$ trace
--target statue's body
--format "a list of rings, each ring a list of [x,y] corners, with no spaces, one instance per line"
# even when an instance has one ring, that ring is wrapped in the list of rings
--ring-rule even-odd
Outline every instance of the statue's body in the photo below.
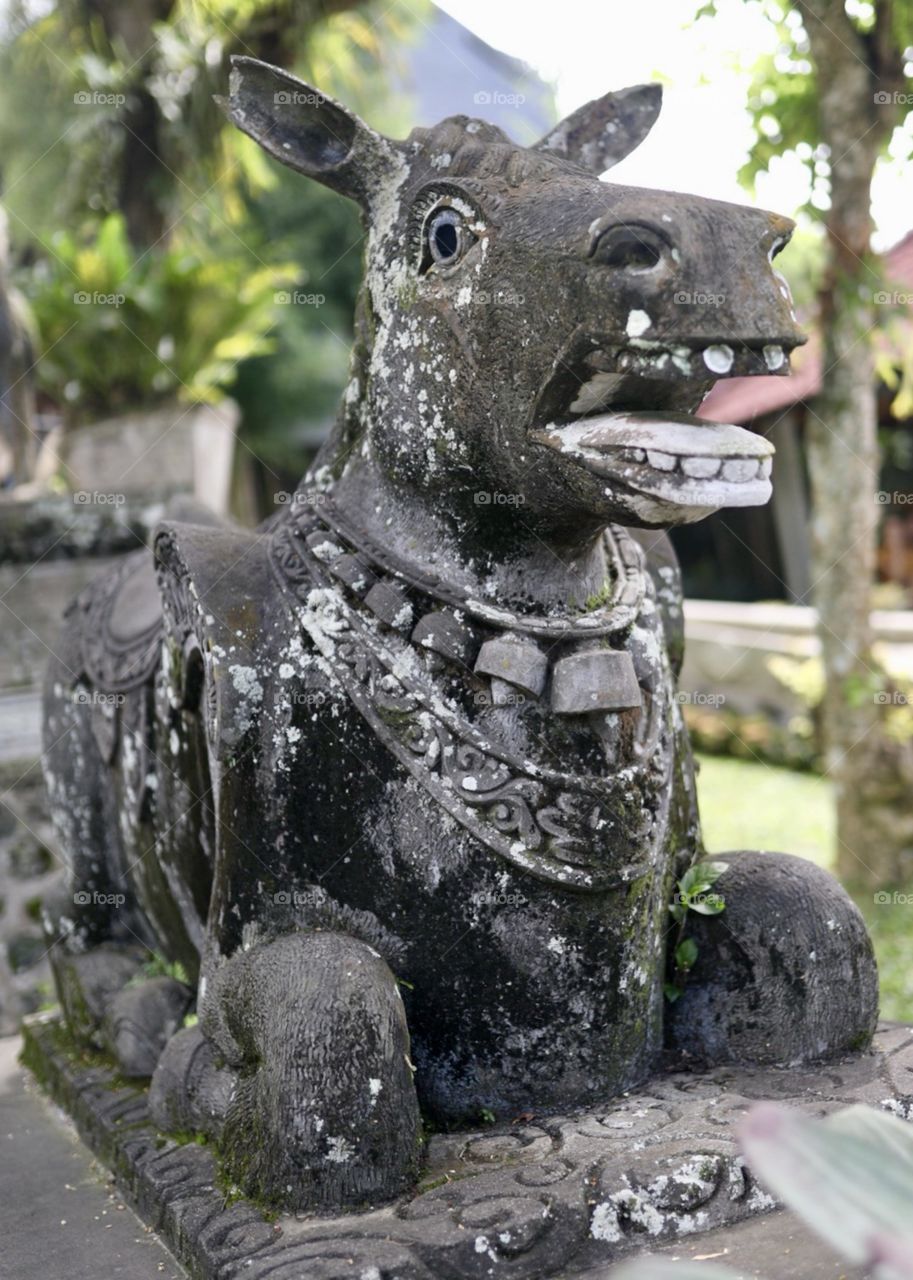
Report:
[[[72,1023],[84,1018],[139,1075],[156,1067],[151,1098],[162,1127],[208,1130],[243,1189],[289,1205],[364,1203],[407,1187],[420,1157],[419,1105],[438,1122],[568,1107],[610,1098],[654,1069],[662,1044],[667,911],[677,877],[701,854],[692,767],[674,687],[682,650],[681,588],[665,529],[723,507],[767,500],[771,450],[762,437],[690,417],[717,376],[785,371],[798,336],[783,285],[768,263],[790,232],[785,220],[750,209],[601,183],[597,175],[641,141],[659,109],[653,89],[628,90],[581,109],[532,150],[514,146],[493,126],[459,117],[394,144],[283,72],[241,59],[229,105],[234,120],[284,161],[362,202],[370,231],[351,380],[334,434],[292,501],[257,532],[178,523],[161,527],[153,556],[141,552],[77,601],[48,685],[46,770],[57,822],[74,869],[77,905],[66,913],[58,980]],[[838,930],[813,918],[804,925],[856,983],[827,1031],[803,1038],[803,995],[772,1058],[837,1052],[869,1033],[874,1012],[870,949],[848,901]],[[125,989],[124,947],[138,942],[183,966],[197,994],[200,1025],[174,1034],[190,994],[165,978]],[[740,1034],[734,1018],[699,1044],[723,1057]],[[113,1005],[99,1031],[85,989]],[[797,987],[788,972],[774,979],[772,1000]],[[710,311],[683,296],[723,295]]]

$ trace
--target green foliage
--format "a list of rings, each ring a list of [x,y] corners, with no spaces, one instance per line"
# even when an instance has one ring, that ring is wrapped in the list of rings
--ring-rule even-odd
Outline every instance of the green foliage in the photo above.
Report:
[[[677,927],[672,949],[673,963],[673,979],[664,984],[664,994],[671,1004],[681,997],[685,983],[698,958],[698,946],[694,939],[684,936],[689,912],[710,916],[718,915],[725,910],[725,900],[723,896],[712,891],[712,887],[727,869],[727,863],[706,861],[694,864],[678,882],[676,892],[668,909]]]
[[[164,977],[171,978],[186,985],[190,984],[185,968],[180,961],[169,961],[162,955],[158,953],[153,953],[143,966],[142,972],[134,982],[141,982],[149,978]]]
[[[711,892],[712,887],[727,869],[727,864],[719,862],[699,862],[690,868],[678,882],[676,897],[669,907],[670,913],[678,923],[685,921],[688,910],[704,915],[718,915],[725,909],[725,901],[722,895]]]
[[[81,238],[64,231],[53,235],[48,256],[20,275],[19,283],[31,302],[42,344],[37,370],[40,388],[75,422],[176,398],[192,402],[218,400],[232,381],[237,362],[270,349],[267,335],[273,323],[275,291],[289,276],[289,268],[251,268],[239,256],[222,258],[190,240],[175,239],[169,249],[136,257],[129,244],[121,215],[111,214],[101,224],[94,236]]]
[[[391,43],[404,41],[420,20],[428,0],[399,0],[371,9],[355,9],[355,0],[337,0],[329,17],[324,0],[180,0],[144,11],[136,5],[133,23],[120,22],[116,4],[95,8],[73,0],[56,0],[36,16],[31,6],[13,4],[4,41],[0,48],[0,157],[16,241],[42,242],[60,226],[80,226],[88,213],[102,216],[121,208],[125,158],[131,148],[141,160],[151,143],[162,163],[144,185],[144,196],[159,207],[169,228],[194,204],[204,199],[230,221],[237,216],[244,193],[265,189],[273,169],[256,145],[227,124],[212,96],[226,93],[229,56],[242,53],[289,65],[298,62],[324,90],[369,102],[372,78]],[[139,142],[135,109],[146,103],[155,125]],[[136,48],[127,47],[125,32],[130,27]],[[152,21],[156,11],[166,13],[165,21]]]

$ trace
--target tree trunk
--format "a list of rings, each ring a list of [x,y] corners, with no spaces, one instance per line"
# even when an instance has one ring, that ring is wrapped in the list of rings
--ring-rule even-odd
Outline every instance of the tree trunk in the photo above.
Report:
[[[827,272],[820,302],[824,373],[823,389],[808,413],[808,444],[813,503],[812,541],[813,587],[826,680],[822,719],[827,767],[837,791],[838,872],[847,881],[874,886],[896,883],[913,875],[913,814],[910,810],[907,752],[884,732],[884,717],[891,695],[873,657],[870,612],[880,511],[876,387],[871,337],[879,279],[870,255],[872,178],[877,158],[892,126],[891,112],[877,102],[878,68],[871,68],[872,41],[862,38],[846,14],[843,0],[797,0],[818,72],[820,130],[831,161],[831,208],[827,217]]]

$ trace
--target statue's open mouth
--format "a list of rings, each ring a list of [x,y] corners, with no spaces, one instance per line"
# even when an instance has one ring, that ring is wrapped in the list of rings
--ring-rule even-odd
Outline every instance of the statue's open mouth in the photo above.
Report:
[[[699,346],[628,338],[626,345],[604,345],[586,337],[558,359],[536,402],[530,434],[533,441],[552,448],[612,483],[613,488],[683,507],[712,508],[761,505],[770,498],[773,447],[764,437],[735,425],[717,424],[694,416],[715,381],[722,377],[788,374],[788,351],[795,343],[709,343]]]

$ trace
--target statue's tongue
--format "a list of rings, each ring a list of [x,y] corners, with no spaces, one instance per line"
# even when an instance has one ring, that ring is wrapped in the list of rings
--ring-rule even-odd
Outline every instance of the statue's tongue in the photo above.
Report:
[[[562,426],[550,425],[533,434],[535,438],[564,452],[598,455],[619,449],[659,451],[680,458],[752,459],[759,461],[773,456],[774,448],[764,437],[734,425],[706,422],[688,414],[641,411],[603,414],[583,418]]]

